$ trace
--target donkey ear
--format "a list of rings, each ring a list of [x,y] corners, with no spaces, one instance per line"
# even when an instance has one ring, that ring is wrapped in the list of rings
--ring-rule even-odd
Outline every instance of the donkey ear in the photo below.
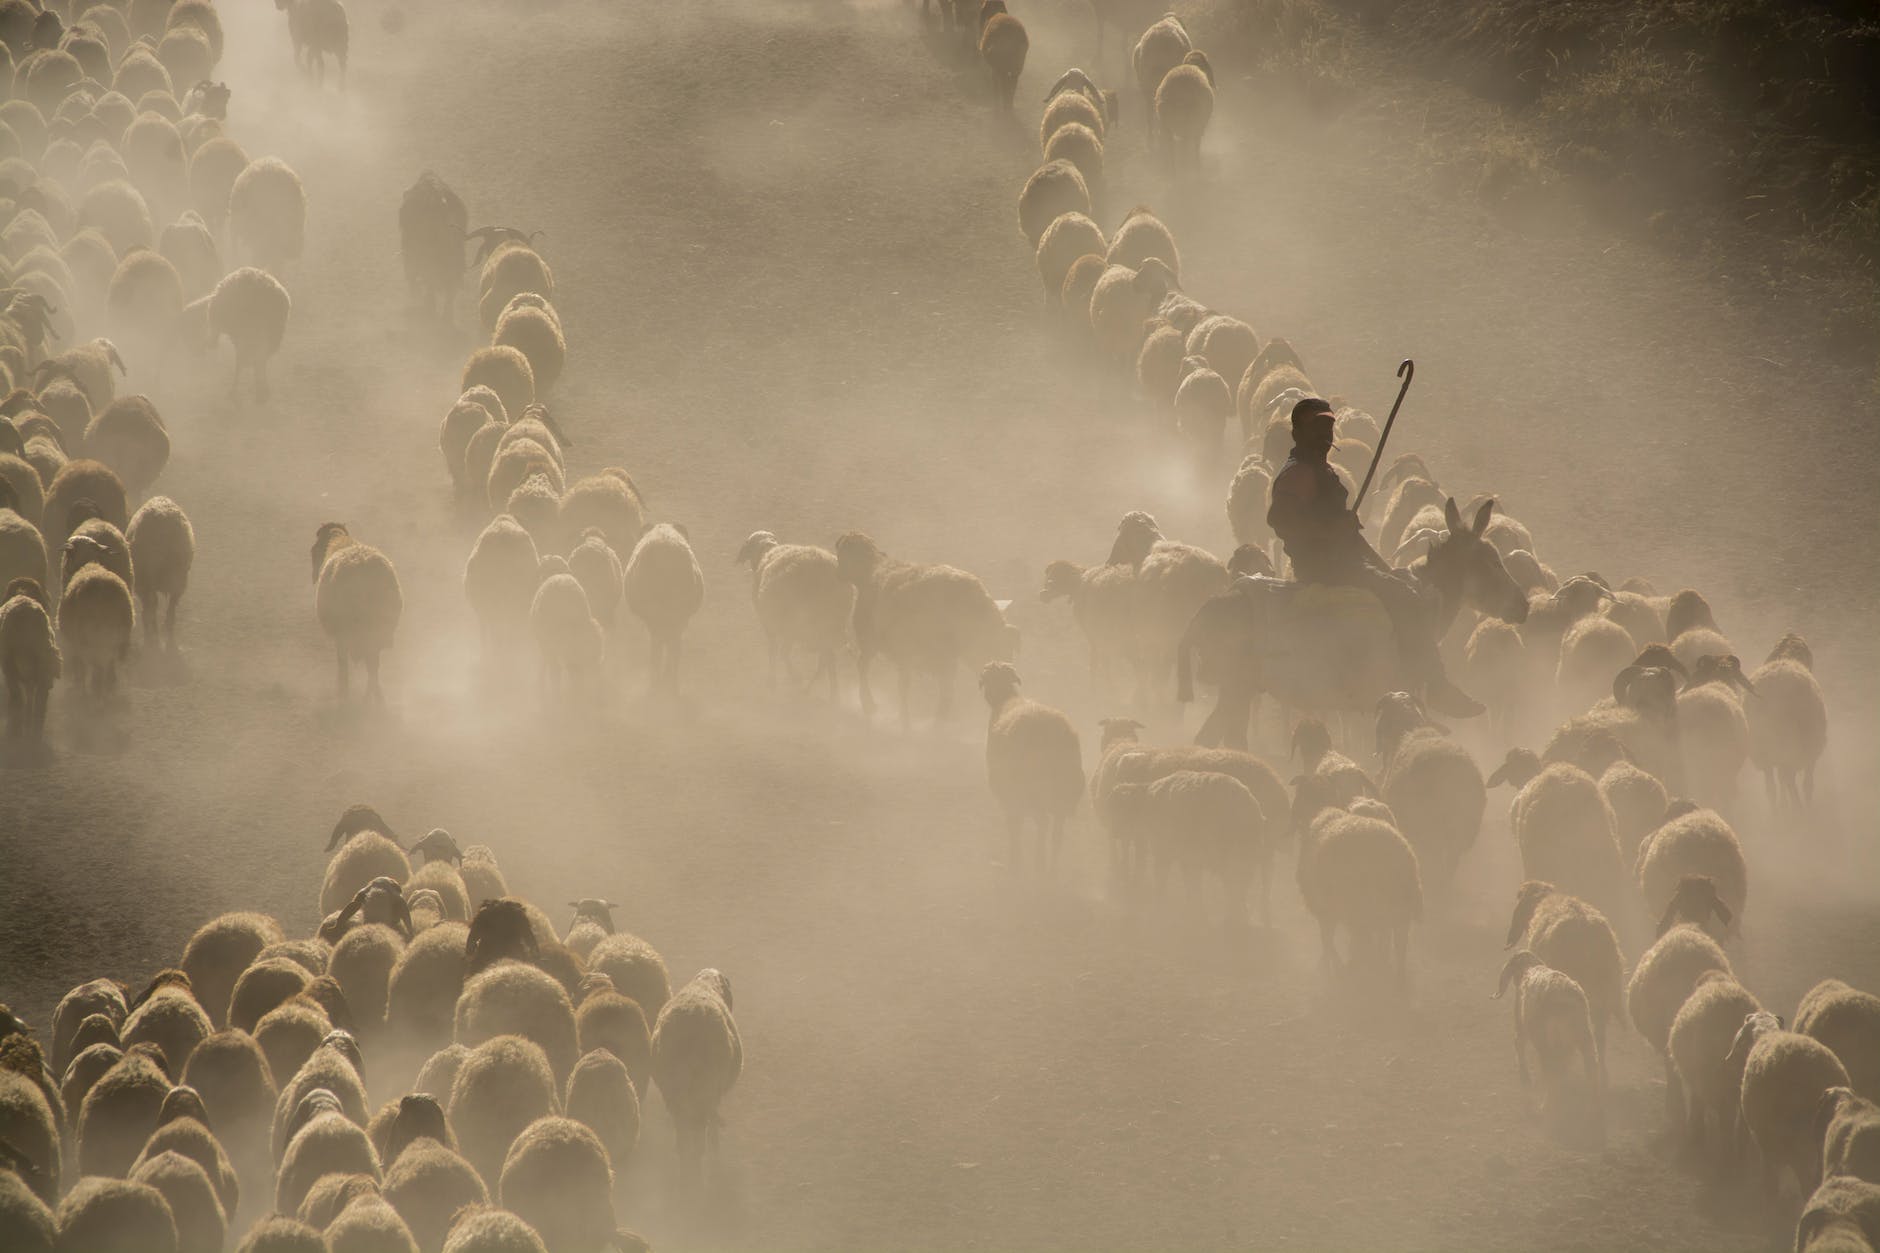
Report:
[[[1451,497],[1445,500],[1445,519],[1448,530],[1453,534],[1459,534],[1463,532],[1463,526],[1459,509],[1455,500]]]
[[[1480,537],[1484,532],[1488,523],[1495,504],[1495,500],[1491,499],[1482,504],[1473,520],[1472,531],[1475,536]]]

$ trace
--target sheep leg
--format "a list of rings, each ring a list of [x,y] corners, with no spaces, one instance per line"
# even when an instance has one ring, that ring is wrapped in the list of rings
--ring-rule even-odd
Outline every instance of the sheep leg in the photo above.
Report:
[[[1328,973],[1336,971],[1341,963],[1335,945],[1335,922],[1329,918],[1320,918],[1319,923],[1322,944],[1321,951],[1321,968]]]
[[[950,721],[953,707],[954,690],[957,685],[955,664],[950,661],[943,666],[940,675],[941,684],[936,714],[936,725],[942,725]]]
[[[344,644],[336,644],[337,672],[337,686],[338,696],[344,700],[349,694],[349,668],[346,650]]]
[[[868,651],[859,651],[857,658],[857,673],[861,707],[865,717],[872,719],[875,709],[875,704],[869,679],[869,673],[872,656]]]
[[[145,641],[147,646],[153,646],[157,640],[158,624],[156,612],[157,596],[155,590],[141,590],[139,596],[141,602]]]
[[[1055,815],[1049,821],[1049,851],[1048,868],[1054,871],[1058,863],[1060,849],[1065,830],[1066,821],[1063,815]]]
[[[255,383],[255,397],[258,402],[266,402],[270,396],[270,387],[267,380],[266,365],[266,359],[264,358],[253,365],[253,372]]]
[[[1815,764],[1811,762],[1804,768],[1802,776],[1803,782],[1802,796],[1804,805],[1812,808],[1814,797],[1814,786]]]
[[[363,660],[363,664],[366,671],[368,696],[373,704],[383,706],[384,700],[379,678],[379,668],[380,654],[376,649],[367,653]]]
[[[1685,1118],[1682,1082],[1668,1053],[1663,1055],[1666,1086],[1666,1107],[1668,1123],[1674,1129],[1683,1122]]]
[[[820,672],[825,673],[827,677],[827,683],[830,705],[836,705],[838,698],[838,676],[835,650],[831,649],[823,652],[820,665]]]

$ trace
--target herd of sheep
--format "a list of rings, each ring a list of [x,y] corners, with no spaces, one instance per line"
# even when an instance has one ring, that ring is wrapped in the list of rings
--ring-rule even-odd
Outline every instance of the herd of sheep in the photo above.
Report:
[[[1374,701],[1375,770],[1340,751],[1331,727],[1349,704],[1221,706],[1196,746],[1149,745],[1136,717],[1105,717],[1093,757],[1067,714],[1021,693],[1017,631],[974,573],[891,555],[860,531],[820,548],[755,530],[738,550],[771,669],[840,697],[843,664],[855,660],[861,710],[874,714],[874,660],[893,665],[901,724],[910,725],[920,679],[944,718],[963,670],[976,673],[988,711],[985,770],[1009,835],[1009,863],[1050,873],[1087,805],[1125,895],[1159,895],[1173,866],[1193,894],[1215,888],[1229,928],[1271,919],[1272,881],[1288,856],[1329,976],[1407,980],[1413,929],[1446,906],[1496,787],[1513,789],[1508,823],[1522,863],[1496,995],[1511,1000],[1521,1077],[1537,1062],[1547,1111],[1604,1105],[1608,1046],[1628,1022],[1663,1059],[1672,1129],[1722,1164],[1753,1156],[1771,1193],[1791,1173],[1804,1199],[1797,1249],[1880,1247],[1880,998],[1827,978],[1785,1023],[1736,978],[1729,953],[1751,901],[1743,838],[1726,818],[1752,764],[1778,807],[1810,806],[1828,720],[1809,645],[1791,633],[1747,672],[1702,594],[1551,570],[1528,529],[1484,496],[1459,504],[1414,452],[1383,466],[1363,519],[1381,554],[1409,568],[1461,536],[1479,542],[1519,603],[1501,613],[1462,612],[1451,647],[1464,682],[1487,701],[1501,756],[1490,768],[1402,691]],[[357,805],[333,829],[314,936],[250,912],[213,919],[139,992],[108,978],[71,989],[42,1033],[0,1009],[0,1248],[207,1251],[228,1247],[245,1191],[256,1214],[241,1250],[584,1250],[640,1244],[615,1221],[613,1184],[636,1150],[643,1104],[657,1087],[677,1136],[681,1183],[695,1180],[743,1061],[728,979],[708,968],[674,991],[657,951],[616,927],[608,901],[580,899],[566,933],[509,889],[492,853],[437,830],[403,848],[380,814]],[[76,15],[0,0],[10,97],[0,108],[5,288],[0,294],[0,649],[11,737],[40,740],[57,680],[77,703],[109,697],[142,617],[146,649],[171,646],[196,547],[189,518],[155,488],[171,451],[164,421],[146,396],[116,394],[126,351],[140,370],[227,339],[260,400],[292,306],[277,274],[299,256],[307,199],[296,174],[275,158],[251,159],[228,133],[220,24],[210,0],[101,0]],[[1104,152],[1122,113],[1120,95],[1072,68],[1046,93],[1038,168],[1020,188],[1016,210],[1054,321],[1093,369],[1133,378],[1153,419],[1203,478],[1224,481],[1230,558],[1170,538],[1148,513],[1123,511],[1103,562],[1049,564],[1040,595],[1069,604],[1098,695],[1143,713],[1221,677],[1189,665],[1212,607],[1286,566],[1263,519],[1294,402],[1316,392],[1294,345],[1189,296],[1174,233],[1145,206],[1110,219]],[[397,206],[399,246],[413,299],[449,318],[471,273],[481,336],[441,422],[438,444],[458,500],[486,521],[464,558],[462,591],[489,662],[530,654],[548,701],[591,700],[643,645],[648,686],[670,693],[707,584],[685,527],[656,519],[626,468],[575,468],[549,398],[571,363],[552,268],[527,232],[471,225],[458,193],[425,172]],[[357,665],[373,702],[405,605],[393,558],[333,520],[317,527],[310,557],[316,621],[334,649],[342,699]],[[1143,30],[1130,59],[1151,147],[1192,173],[1216,102],[1212,64],[1173,13]],[[1030,40],[1003,0],[985,0],[973,28],[1002,109],[1012,109]],[[337,0],[280,0],[298,63],[346,69],[346,18]],[[1355,481],[1380,439],[1374,417],[1339,404],[1333,466]],[[1244,747],[1277,712],[1298,768],[1291,779]],[[946,27],[969,28],[968,6],[939,0]]]

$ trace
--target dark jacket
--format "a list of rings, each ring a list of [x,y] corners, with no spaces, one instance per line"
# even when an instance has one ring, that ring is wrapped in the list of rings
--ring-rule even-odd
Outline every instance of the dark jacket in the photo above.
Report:
[[[1296,579],[1302,582],[1333,582],[1369,564],[1369,550],[1359,533],[1356,518],[1347,508],[1348,490],[1328,462],[1302,456],[1296,447],[1273,482],[1267,522],[1280,539],[1293,566]]]

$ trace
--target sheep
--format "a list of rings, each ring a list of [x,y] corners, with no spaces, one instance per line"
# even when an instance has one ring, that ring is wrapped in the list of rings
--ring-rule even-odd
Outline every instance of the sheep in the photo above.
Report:
[[[158,636],[158,597],[168,597],[167,610],[162,619],[162,634],[170,649],[175,649],[175,621],[178,604],[187,587],[195,550],[194,530],[185,512],[167,496],[155,496],[146,501],[131,518],[127,533],[132,560],[139,574],[134,590],[142,606],[146,645],[154,646]]]
[[[1636,655],[1638,647],[1624,627],[1607,617],[1589,614],[1570,625],[1561,638],[1555,680],[1566,700],[1575,708],[1583,708],[1591,704],[1608,690],[1613,675],[1624,669]]]
[[[5,586],[5,599],[0,601],[0,676],[4,676],[7,692],[7,731],[9,738],[43,738],[50,690],[63,673],[63,657],[56,640],[43,589],[32,578],[15,578]]]
[[[467,360],[460,378],[460,391],[479,385],[489,387],[500,399],[507,415],[521,415],[536,398],[536,380],[528,357],[518,348],[507,345],[494,345],[475,349]]]
[[[1847,1175],[1872,1183],[1880,1183],[1880,1107],[1850,1087],[1832,1087],[1825,1092],[1815,1113],[1814,1126],[1822,1140],[1823,1176]]]
[[[47,1205],[56,1202],[60,1194],[62,1158],[60,1119],[38,1085],[31,1078],[8,1069],[0,1069],[0,1141],[22,1156],[28,1164],[26,1180],[34,1193]]]
[[[1635,874],[1648,910],[1655,915],[1663,912],[1687,875],[1709,878],[1720,901],[1727,907],[1722,917],[1725,927],[1732,927],[1745,908],[1747,897],[1747,869],[1740,841],[1728,823],[1717,812],[1692,806],[1687,802],[1675,802],[1667,811],[1663,823],[1641,841],[1635,860]]]
[[[583,898],[569,903],[575,913],[565,940],[566,945],[585,961],[595,946],[607,936],[616,933],[611,910],[616,907],[613,902],[597,898]]]
[[[1867,1253],[1880,1245],[1880,1186],[1845,1176],[1826,1178],[1807,1200],[1796,1229],[1795,1253]]]
[[[291,298],[285,286],[263,269],[245,265],[223,276],[209,293],[183,311],[185,319],[193,324],[197,350],[207,352],[226,337],[234,349],[235,359],[229,386],[230,397],[238,395],[244,370],[252,375],[256,401],[265,402],[271,394],[267,378],[267,364],[283,342],[292,306]]]
[[[336,647],[338,696],[343,700],[348,696],[351,663],[358,660],[366,670],[368,698],[375,704],[384,704],[378,674],[380,652],[391,647],[403,606],[402,593],[393,563],[381,552],[352,538],[344,523],[328,522],[319,527],[311,553],[313,580],[316,586],[316,616]]]
[[[1710,1119],[1714,1115],[1719,1146],[1727,1156],[1737,1119],[1742,1072],[1741,1059],[1729,1060],[1730,1045],[1746,1018],[1761,1011],[1762,1005],[1726,971],[1712,970],[1701,974],[1671,1023],[1668,1046],[1689,1117],[1688,1136],[1693,1148],[1704,1144]]]
[[[1543,1099],[1543,1113],[1550,1110],[1576,1054],[1581,1061],[1587,1082],[1593,1086],[1596,1113],[1600,1103],[1602,1062],[1596,1046],[1587,997],[1577,982],[1566,974],[1548,966],[1533,952],[1520,948],[1507,959],[1501,971],[1495,1000],[1505,996],[1512,981],[1516,989],[1514,1012],[1516,1054],[1524,1088],[1530,1081],[1526,1050],[1533,1047],[1548,1091]]]
[[[1549,966],[1573,979],[1585,994],[1600,1062],[1601,1084],[1605,1074],[1607,1021],[1622,1018],[1625,972],[1623,955],[1616,934],[1607,917],[1592,905],[1541,880],[1529,879],[1519,887],[1505,945],[1531,951]]]
[[[1199,165],[1201,141],[1214,107],[1214,77],[1208,58],[1198,50],[1189,50],[1180,64],[1168,71],[1153,93],[1155,136],[1174,153],[1187,153],[1190,164]]]
[[[508,960],[469,976],[454,1010],[454,1039],[459,1043],[474,1047],[496,1036],[517,1035],[531,1040],[542,1049],[558,1082],[564,1081],[579,1055],[574,1009],[567,993],[553,978],[533,965]]]
[[[1185,349],[1188,354],[1201,356],[1222,379],[1227,393],[1226,412],[1231,414],[1234,409],[1232,387],[1259,351],[1258,335],[1251,326],[1241,320],[1220,314],[1211,314],[1200,319],[1188,332]]]
[[[1716,898],[1714,886],[1698,878],[1686,882],[1658,926],[1658,939],[1638,959],[1626,988],[1626,1010],[1636,1030],[1665,1060],[1667,1107],[1673,1127],[1683,1120],[1682,1089],[1673,1070],[1669,1049],[1669,1033],[1677,1014],[1705,972],[1716,971],[1735,977],[1727,956],[1701,927],[1708,914],[1725,909]]]
[[[432,1253],[443,1248],[453,1215],[466,1207],[487,1204],[489,1194],[480,1176],[468,1162],[450,1147],[432,1138],[420,1138],[397,1152],[384,1155],[388,1164],[381,1194],[408,1227],[419,1249]]]
[[[1028,178],[1019,195],[1017,212],[1020,230],[1036,253],[1048,227],[1064,214],[1091,214],[1092,204],[1089,187],[1076,165],[1064,159],[1046,161]]]
[[[610,548],[617,553],[630,553],[645,529],[644,504],[631,478],[624,469],[609,466],[598,474],[580,479],[569,486],[560,504],[560,522],[563,534],[572,541],[592,527],[603,532]]]
[[[207,1114],[223,1137],[240,1152],[264,1142],[279,1091],[265,1054],[251,1035],[237,1029],[224,1029],[207,1036],[192,1052],[182,1071],[183,1082],[200,1093]]]
[[[298,1220],[324,1232],[332,1226],[342,1212],[355,1200],[362,1197],[372,1198],[379,1196],[379,1182],[371,1175],[361,1172],[338,1171],[320,1177],[308,1190],[297,1211]],[[405,1249],[401,1243],[400,1253]]]
[[[404,948],[404,939],[393,928],[380,924],[370,924],[349,930],[335,945],[329,964],[329,972],[338,981],[348,1003],[362,1025],[376,1026],[385,1022],[390,976]]]
[[[1880,1100],[1880,997],[1854,988],[1835,978],[1820,982],[1802,998],[1795,1015],[1794,1029],[1825,1044],[1842,1060],[1850,1077],[1850,1086],[1868,1100]]]
[[[1749,725],[1742,701],[1732,687],[1740,688],[1753,697],[1757,695],[1735,657],[1707,655],[1696,659],[1689,681],[1677,699],[1677,717],[1686,773],[1692,792],[1702,798],[1726,801],[1734,796],[1737,778],[1749,757]]]
[[[1377,739],[1382,771],[1378,780],[1380,797],[1398,817],[1400,829],[1418,853],[1419,864],[1447,883],[1461,858],[1476,842],[1487,793],[1479,769],[1465,750],[1448,737],[1447,730],[1429,719],[1418,702],[1406,693],[1394,693],[1379,700]]]
[[[520,1218],[505,1210],[487,1206],[467,1208],[455,1216],[443,1253],[549,1253],[548,1248],[534,1230]]]
[[[89,513],[89,507],[81,502],[72,515],[74,520],[83,517],[74,527],[61,555],[60,583],[68,587],[76,572],[94,562],[114,574],[129,587],[135,588],[135,566],[127,539],[119,527],[98,517],[84,515]]]
[[[1299,788],[1298,800],[1302,802],[1308,797],[1338,809],[1348,809],[1352,801],[1361,796],[1377,798],[1377,786],[1370,776],[1346,756],[1333,750],[1329,729],[1318,718],[1303,718],[1295,725],[1291,739],[1291,754],[1300,761],[1305,773],[1295,781]],[[1317,811],[1302,803],[1296,803],[1292,810],[1295,828],[1303,834]]]
[[[91,413],[104,409],[116,397],[115,376],[126,373],[126,367],[115,346],[108,339],[96,338],[40,363],[34,373],[35,381],[41,392],[41,404],[46,403],[47,393],[60,381],[68,382],[80,390]],[[81,427],[66,433],[77,437]]]
[[[142,1050],[128,1051],[86,1091],[78,1111],[76,1164],[81,1174],[123,1177],[128,1171],[145,1140],[157,1126],[159,1114],[170,1084],[163,1070]]]
[[[227,1233],[227,1217],[209,1176],[196,1162],[173,1150],[142,1159],[130,1174],[130,1182],[150,1185],[164,1196],[176,1223],[179,1253],[221,1253]]]
[[[493,455],[494,444],[504,428],[494,420],[494,409],[501,409],[500,399],[485,386],[464,391],[448,411],[440,424],[439,445],[454,487],[460,495],[469,496],[472,483],[481,483],[486,480],[489,467],[484,465],[481,473],[473,478],[467,470],[467,456],[471,442],[487,424],[496,427],[489,441]]]
[[[528,618],[541,660],[541,680],[545,693],[577,698],[590,689],[591,676],[598,673],[605,653],[602,626],[594,619],[587,596],[579,581],[564,569],[543,579],[532,598]]]
[[[300,177],[287,165],[276,157],[261,157],[250,162],[235,179],[228,192],[228,213],[231,239],[237,250],[252,258],[254,264],[271,273],[279,273],[285,264],[300,259],[304,243],[306,199]]]
[[[1051,137],[1059,127],[1073,122],[1085,125],[1101,139],[1117,119],[1117,92],[1099,89],[1081,69],[1073,68],[1064,73],[1047,93],[1039,131],[1040,149],[1047,146]]]
[[[1792,1171],[1804,1196],[1820,1182],[1823,1152],[1813,1123],[1824,1094],[1831,1088],[1849,1086],[1846,1071],[1831,1049],[1807,1035],[1783,1029],[1780,1017],[1760,1010],[1745,1018],[1725,1058],[1725,1065],[1742,1065],[1741,1120],[1760,1156],[1766,1196],[1774,1201],[1783,1169]]]
[[[1097,284],[1108,270],[1102,258],[1092,253],[1077,258],[1066,272],[1058,302],[1068,331],[1074,336],[1080,338],[1091,333],[1093,329],[1090,319],[1091,304]]]
[[[364,1128],[338,1109],[330,1109],[315,1115],[295,1131],[281,1158],[276,1180],[274,1202],[277,1212],[289,1213],[298,1212],[312,1187],[324,1177],[339,1174],[368,1175],[375,1185],[383,1176],[377,1154]]]
[[[1662,823],[1670,799],[1658,778],[1621,758],[1608,765],[1599,777],[1599,787],[1614,815],[1615,831],[1625,861],[1635,864],[1638,849],[1644,838]]]
[[[124,254],[112,277],[107,296],[107,307],[113,331],[154,359],[167,347],[185,303],[181,277],[174,266],[159,253],[138,247]]]
[[[319,1102],[308,1105],[310,1095],[323,1091],[333,1110],[361,1128],[367,1123],[370,1107],[356,1042],[348,1031],[333,1029],[280,1090],[275,1109],[270,1141],[275,1162],[282,1162],[293,1138],[308,1124]],[[283,1210],[296,1210],[298,1198],[291,1205],[276,1205]],[[309,1186],[317,1176],[302,1181],[302,1187]]]
[[[1509,785],[1518,791],[1510,806],[1510,826],[1521,852],[1524,878],[1559,884],[1564,890],[1591,902],[1609,915],[1623,917],[1626,904],[1625,874],[1611,811],[1592,776],[1571,763],[1554,763],[1543,767],[1535,754],[1525,749],[1512,749],[1487,781],[1488,786]]]
[[[1081,175],[1095,205],[1102,201],[1104,193],[1104,150],[1102,140],[1094,130],[1080,123],[1067,122],[1056,129],[1045,148],[1043,158],[1047,164],[1059,160],[1069,161]],[[1101,253],[1104,247],[1100,244],[1094,251]],[[1042,236],[1038,246],[1043,247]]]
[[[177,1152],[200,1166],[210,1181],[225,1212],[232,1217],[239,1209],[240,1183],[227,1152],[205,1123],[197,1116],[172,1112],[173,1103],[167,1096],[160,1124],[145,1142],[133,1167],[133,1171],[151,1158],[166,1152]]]
[[[702,969],[659,1010],[652,1041],[652,1075],[675,1126],[682,1179],[696,1178],[702,1154],[708,1143],[715,1156],[718,1149],[719,1105],[739,1077],[742,1067],[742,1044],[732,1013],[731,987],[728,978],[715,969]]]
[[[1127,564],[1104,564],[1085,567],[1067,560],[1055,560],[1046,567],[1040,601],[1067,600],[1089,646],[1091,679],[1106,688],[1115,665],[1120,664],[1133,671],[1138,667],[1136,571]]]
[[[1804,806],[1813,804],[1815,770],[1827,742],[1827,716],[1822,688],[1812,673],[1806,643],[1791,633],[1747,679],[1758,697],[1746,704],[1750,760],[1764,773],[1766,786],[1772,805]],[[1800,648],[1797,656],[1784,655],[1784,648]]]
[[[494,655],[509,648],[521,635],[539,584],[539,557],[533,538],[514,518],[505,513],[493,518],[479,536],[464,567],[464,594],[477,618],[486,655]]]
[[[1410,926],[1422,920],[1423,898],[1419,866],[1415,852],[1392,822],[1377,814],[1349,812],[1329,803],[1306,819],[1311,824],[1300,844],[1296,880],[1306,907],[1320,925],[1322,967],[1333,971],[1342,965],[1335,941],[1339,926],[1346,928],[1352,963],[1374,949],[1380,961],[1389,959],[1400,985],[1407,979],[1407,957]]]
[[[1170,863],[1180,864],[1192,901],[1201,875],[1212,871],[1223,881],[1228,926],[1244,923],[1251,880],[1256,863],[1262,872],[1262,921],[1269,918],[1271,848],[1261,810],[1250,789],[1233,776],[1204,770],[1176,770],[1148,782],[1136,781],[1139,770],[1127,754],[1119,762],[1119,781],[1109,789],[1108,804],[1112,837],[1124,848],[1126,872],[1134,861],[1154,864],[1156,889],[1162,888]]]
[[[236,141],[225,135],[217,135],[202,142],[191,155],[188,174],[192,206],[212,229],[218,229],[228,216],[233,187],[250,163],[248,156]]]
[[[1053,218],[1040,235],[1034,251],[1034,261],[1045,290],[1047,310],[1059,307],[1065,279],[1073,263],[1084,256],[1105,254],[1106,244],[1101,228],[1085,211],[1067,211]]]
[[[1229,584],[1225,565],[1204,550],[1164,538],[1152,516],[1135,510],[1120,519],[1108,562],[1135,569],[1140,618],[1139,639],[1145,670],[1159,679],[1167,675],[1180,641],[1200,607]]]
[[[1181,384],[1186,367],[1185,338],[1182,332],[1164,316],[1159,313],[1145,322],[1145,332],[1135,363],[1138,392],[1159,409],[1169,409]]]
[[[1112,359],[1133,362],[1139,352],[1146,322],[1156,307],[1177,284],[1172,272],[1159,258],[1151,257],[1135,270],[1111,263],[1097,280],[1089,299],[1090,323],[1098,347]]]
[[[30,1163],[17,1159],[0,1149],[0,1244],[19,1253],[56,1253],[57,1227],[53,1212],[44,1200],[33,1193],[22,1175],[30,1172]]]
[[[611,977],[592,972],[584,978],[576,1018],[579,1047],[584,1055],[599,1048],[611,1053],[625,1065],[642,1102],[648,1097],[651,1074],[651,1031],[639,1002],[617,991]]]
[[[447,306],[454,300],[465,268],[464,247],[469,220],[462,199],[433,171],[425,170],[401,198],[398,217],[401,255],[409,289],[428,312],[441,300]]]
[[[471,908],[468,889],[456,867],[443,855],[426,852],[425,843],[421,841],[412,851],[426,853],[427,859],[413,875],[406,885],[407,900],[416,891],[429,891],[437,896],[438,921],[469,921]],[[448,833],[439,828],[425,839],[440,836],[451,845],[451,856],[458,856]]]
[[[456,1002],[461,993],[465,976],[465,945],[469,928],[462,923],[443,922],[418,933],[399,955],[388,980],[385,1019],[389,1032],[396,1038],[427,1046],[447,1038],[451,1032]]]
[[[1674,787],[1682,774],[1676,704],[1677,677],[1669,668],[1635,665],[1628,667],[1614,679],[1614,701],[1604,701],[1557,728],[1540,755],[1544,763],[1571,761],[1581,756],[1591,740],[1616,739],[1629,759]]]
[[[105,238],[118,258],[123,259],[135,249],[151,249],[157,241],[156,231],[145,198],[131,183],[122,178],[114,178],[99,183],[84,193],[79,205],[78,222],[81,229],[96,228]]]
[[[1002,611],[976,576],[950,566],[910,564],[885,555],[872,538],[857,531],[839,536],[834,548],[840,575],[856,589],[853,622],[862,709],[871,718],[875,707],[869,676],[873,657],[880,652],[895,663],[899,677],[903,729],[911,724],[910,680],[917,670],[938,676],[941,685],[937,718],[944,721],[951,709],[954,670],[961,662],[978,667],[993,661],[1010,661],[1016,652],[1016,629],[1007,625]]]
[[[534,395],[547,394],[559,378],[566,361],[566,342],[561,322],[551,307],[535,293],[523,293],[513,298],[498,318],[492,337],[492,346],[513,348],[522,353],[529,365]]]
[[[593,1131],[573,1119],[549,1115],[533,1122],[517,1137],[502,1166],[499,1192],[502,1204],[541,1235],[542,1243],[549,1249],[597,1249],[601,1247],[632,1247],[618,1235],[612,1201],[613,1175],[605,1148]]]
[[[325,1242],[320,1231],[291,1217],[278,1215],[270,1215],[260,1219],[249,1231],[237,1253],[327,1253]]]
[[[794,683],[797,676],[792,650],[800,647],[815,654],[819,666],[810,681],[826,673],[831,702],[837,695],[837,654],[845,647],[856,593],[843,579],[834,553],[812,545],[782,544],[770,531],[758,531],[749,536],[740,548],[735,561],[751,570],[753,602],[766,635],[770,684],[775,687],[779,659]]]
[[[1209,469],[1218,455],[1227,418],[1233,410],[1232,394],[1222,377],[1208,366],[1204,357],[1188,356],[1181,362],[1182,378],[1175,394],[1173,405],[1177,431],[1192,445],[1202,469]]]
[[[1145,124],[1153,140],[1156,130],[1155,97],[1159,86],[1169,72],[1182,63],[1193,46],[1183,24],[1171,11],[1149,26],[1135,44],[1131,56],[1132,69],[1145,106]]]
[[[26,447],[23,442],[18,453],[0,451],[0,505],[33,530],[33,538],[38,538],[37,529],[44,520],[46,481],[41,479],[35,466],[23,456]],[[9,569],[17,567],[20,573],[42,573],[45,569],[43,558],[36,567],[29,564],[24,556],[18,555],[19,545],[32,546],[30,539],[10,541],[5,557]],[[43,551],[44,541],[39,539],[38,547]]]
[[[397,1210],[380,1195],[365,1194],[353,1198],[325,1230],[326,1247],[329,1253],[420,1253],[421,1247]],[[288,0],[299,8],[318,0]]]
[[[122,986],[108,979],[95,979],[70,989],[58,1002],[53,1014],[51,1064],[54,1071],[62,1074],[76,1051],[71,1045],[81,1023],[93,1014],[101,1014],[113,1023],[120,1024],[128,1014],[128,994]]]
[[[460,1143],[460,1152],[477,1170],[487,1185],[494,1186],[500,1179],[504,1157],[519,1134],[537,1118],[559,1113],[558,1090],[547,1059],[538,1045],[519,1036],[498,1036],[479,1045],[465,1058],[454,1079],[448,1103],[449,1122]]]
[[[215,1028],[197,1000],[184,972],[166,969],[154,977],[150,984],[131,1005],[130,1013],[121,1026],[121,1044],[127,1049],[140,1042],[148,1041],[159,1045],[166,1059],[171,1077],[180,1077],[192,1052]]]
[[[564,1105],[567,1116],[590,1127],[606,1149],[610,1161],[618,1170],[626,1167],[636,1146],[641,1124],[641,1111],[635,1083],[625,1063],[609,1050],[595,1049],[584,1054],[571,1072],[567,1084]]]
[[[162,1193],[150,1185],[117,1178],[82,1178],[58,1205],[59,1249],[95,1253],[178,1253],[178,1236],[174,1217]]]
[[[88,564],[76,573],[67,586],[61,602],[58,627],[63,654],[74,667],[74,681],[97,698],[115,692],[118,664],[128,658],[135,617],[130,590],[122,579],[99,564]]]
[[[479,278],[479,308],[483,331],[493,333],[498,318],[514,297],[525,292],[532,293],[552,302],[556,293],[551,267],[527,242],[510,240],[497,245],[483,260]],[[481,228],[469,234],[477,236],[496,228]]]
[[[1016,870],[1022,863],[1021,842],[1025,821],[1034,819],[1038,828],[1038,861],[1042,867],[1055,866],[1066,823],[1074,813],[1084,789],[1080,741],[1068,718],[1059,711],[1018,696],[1019,675],[1009,663],[991,662],[981,671],[980,686],[990,710],[986,752],[988,780],[994,796],[1005,812],[1009,844],[1009,865]]]
[[[1004,9],[1003,0],[988,0],[981,13],[978,54],[991,73],[1000,105],[1007,113],[1011,111],[1019,78],[1023,70],[1029,46],[1027,33],[1022,23]],[[991,10],[994,3],[998,3],[998,11]]]

